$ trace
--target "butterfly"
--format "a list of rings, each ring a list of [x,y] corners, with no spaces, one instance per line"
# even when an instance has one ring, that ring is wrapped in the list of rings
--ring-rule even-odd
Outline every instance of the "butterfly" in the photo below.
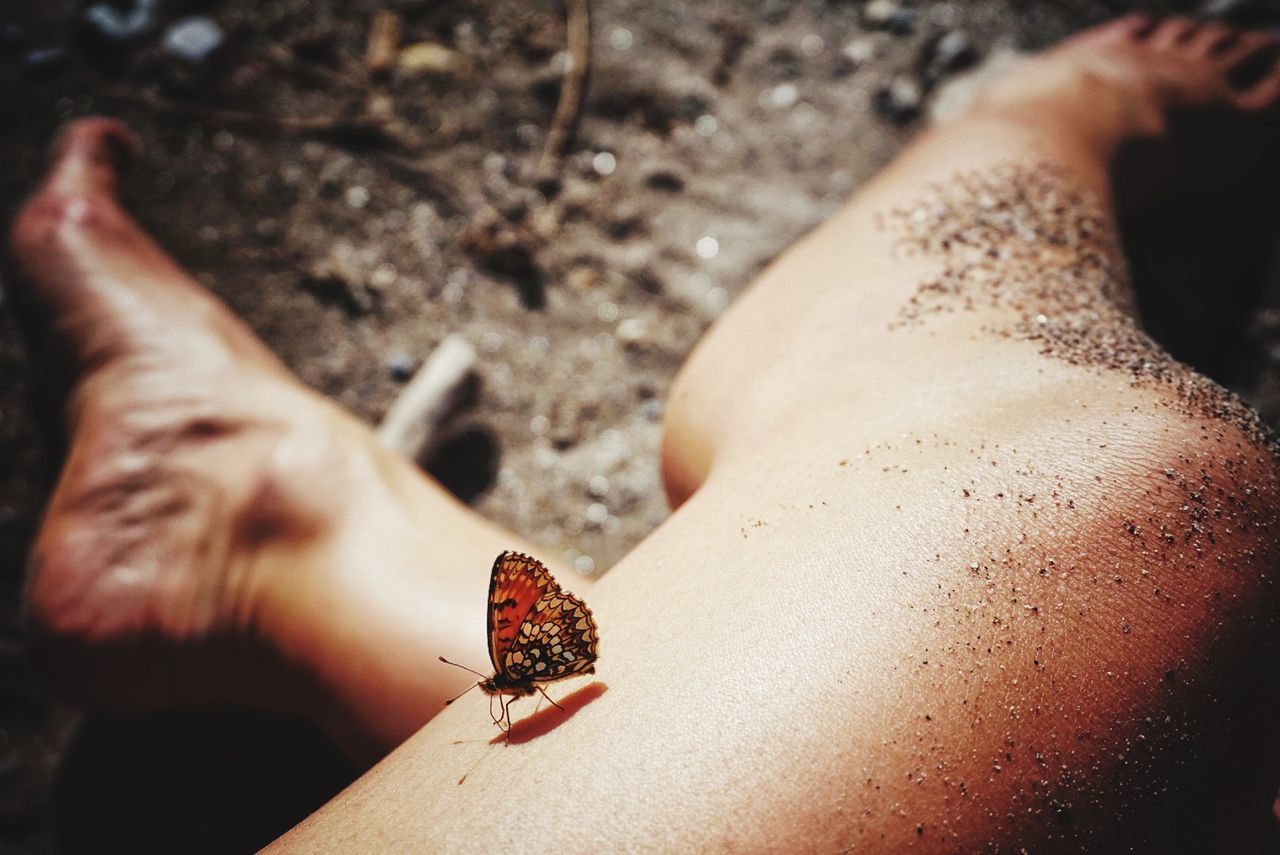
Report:
[[[593,673],[597,654],[598,632],[590,611],[580,599],[562,590],[545,565],[531,556],[506,550],[497,557],[491,570],[487,620],[489,657],[495,673],[474,685],[490,696],[512,696],[502,706],[502,715],[494,717],[494,723],[509,733],[511,724],[509,706],[516,699],[539,692],[557,708],[564,709],[547,695],[542,684],[577,675]],[[482,677],[480,673],[439,656],[442,662],[460,667]]]

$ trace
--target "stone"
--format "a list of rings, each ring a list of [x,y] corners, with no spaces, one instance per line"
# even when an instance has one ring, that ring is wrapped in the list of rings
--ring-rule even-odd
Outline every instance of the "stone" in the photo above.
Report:
[[[177,21],[167,29],[162,39],[162,48],[169,55],[193,65],[202,65],[225,42],[225,35],[220,25],[215,21],[205,16],[192,16]]]
[[[47,47],[30,50],[23,54],[21,58],[21,65],[24,71],[31,75],[38,75],[49,74],[59,71],[66,66],[69,58],[66,50],[59,47]]]
[[[849,41],[841,50],[841,61],[856,69],[875,60],[881,52],[881,41],[873,36],[865,35]]]
[[[636,344],[645,340],[648,335],[648,327],[642,319],[636,318],[627,318],[618,323],[615,333],[618,340],[625,344]]]
[[[949,74],[972,66],[979,57],[979,53],[971,38],[965,31],[956,29],[947,32],[931,43],[926,52],[925,72],[926,80],[932,84]]]
[[[131,8],[123,9],[111,3],[97,3],[85,9],[81,16],[81,21],[91,35],[110,42],[122,43],[135,41],[150,32],[154,25],[154,14],[158,0],[136,0]]]
[[[916,17],[916,10],[894,0],[871,0],[863,7],[862,21],[868,28],[885,30],[900,35],[908,34],[913,31]]]
[[[470,72],[472,65],[471,60],[463,54],[436,42],[420,42],[406,46],[400,51],[397,61],[397,70],[407,75],[431,74],[457,76],[462,76]]]
[[[906,75],[899,75],[890,80],[887,84],[877,91],[875,97],[875,106],[881,116],[897,125],[903,125],[915,118],[920,112],[923,96],[922,87],[917,81]]]
[[[417,368],[417,361],[411,354],[400,352],[390,356],[387,361],[387,369],[392,379],[398,382],[405,382],[412,378]]]
[[[676,170],[666,169],[658,169],[649,173],[645,178],[645,185],[653,189],[668,192],[681,192],[685,187],[685,180]]]

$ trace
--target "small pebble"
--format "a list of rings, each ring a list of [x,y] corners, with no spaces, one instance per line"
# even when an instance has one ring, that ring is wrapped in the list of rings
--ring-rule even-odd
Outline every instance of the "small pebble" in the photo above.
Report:
[[[632,46],[634,39],[632,32],[628,29],[621,27],[615,27],[610,34],[610,43],[613,48],[620,51],[628,50]]]
[[[841,50],[841,58],[846,62],[855,67],[859,67],[875,60],[879,54],[880,44],[876,38],[869,36],[864,36],[854,39],[847,43]]]
[[[799,93],[795,84],[787,82],[777,85],[770,90],[768,94],[768,99],[772,106],[783,109],[793,106],[797,101],[799,97]]]
[[[137,0],[130,9],[122,9],[111,3],[98,3],[91,6],[82,13],[81,19],[91,34],[112,42],[129,42],[139,38],[151,30],[154,25],[154,13],[158,0]]]
[[[410,354],[402,352],[391,355],[387,362],[387,368],[392,379],[398,382],[405,382],[412,378],[417,368],[417,360]]]
[[[369,192],[365,187],[356,185],[347,189],[344,196],[345,201],[348,206],[354,209],[362,209],[367,205],[371,197]]]
[[[501,152],[492,151],[485,155],[482,162],[483,167],[486,172],[496,174],[503,174],[507,171],[508,165],[508,160]]]
[[[916,14],[915,10],[895,0],[871,0],[863,8],[862,20],[865,26],[874,29],[882,29],[900,35],[907,34],[913,31]]]
[[[192,65],[201,65],[223,44],[225,38],[224,32],[217,22],[206,16],[194,16],[179,20],[169,27],[162,40],[162,46],[165,52]]]
[[[686,180],[678,173],[671,170],[660,169],[650,173],[645,179],[646,186],[658,190],[670,192],[678,192],[684,189]]]
[[[51,73],[59,70],[65,66],[69,57],[66,51],[59,47],[50,47],[31,50],[22,55],[21,66],[27,72],[37,74]]]
[[[933,43],[928,55],[926,77],[931,81],[936,81],[947,74],[961,70],[973,64],[978,59],[978,52],[970,36],[964,30],[951,30]]]
[[[616,157],[611,153],[607,151],[601,151],[594,155],[592,162],[592,168],[599,176],[606,177],[611,175],[615,172],[617,164]]]
[[[462,76],[471,70],[471,60],[463,54],[441,44],[433,42],[422,42],[406,46],[399,53],[396,63],[399,72],[406,75],[431,74]]]
[[[647,336],[647,327],[644,321],[638,318],[628,318],[620,322],[616,329],[616,338],[625,344],[633,344],[641,341]]]
[[[876,109],[882,117],[900,126],[908,122],[919,114],[924,94],[919,83],[907,76],[899,75],[878,91],[875,96]]]
[[[398,272],[394,265],[385,262],[378,265],[374,270],[370,277],[371,284],[379,288],[386,288],[393,284],[398,276]]]

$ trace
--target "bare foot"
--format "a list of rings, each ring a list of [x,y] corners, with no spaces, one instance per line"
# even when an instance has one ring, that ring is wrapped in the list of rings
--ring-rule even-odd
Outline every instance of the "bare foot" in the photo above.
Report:
[[[1243,31],[1226,25],[1183,18],[1155,19],[1135,14],[1085,32],[1027,63],[989,86],[980,107],[998,112],[1023,112],[1033,121],[1060,125],[1067,136],[1085,140],[1116,161],[1117,192],[1123,207],[1150,207],[1175,189],[1180,196],[1194,195],[1236,175],[1275,166],[1270,147],[1280,141],[1280,38],[1267,33]]]
[[[282,367],[238,322],[171,263],[121,208],[117,198],[118,176],[137,144],[117,122],[90,119],[69,127],[58,144],[55,163],[44,185],[20,214],[12,234],[14,252],[27,278],[27,299],[43,312],[75,376],[68,400],[69,454],[33,550],[29,600],[34,637],[59,683],[83,700],[111,706],[220,700],[247,689],[237,668],[202,674],[170,662],[164,641],[202,647],[254,637],[263,551],[301,541],[332,525],[324,491],[298,489],[348,467],[331,423],[338,418],[288,379]]]
[[[425,609],[454,594],[471,598],[480,615],[484,583],[439,582],[469,572],[475,577],[509,541],[482,529],[403,461],[379,448],[366,428],[298,383],[246,327],[169,259],[123,210],[117,195],[118,177],[137,145],[116,121],[88,118],[64,131],[47,181],[20,213],[11,236],[41,353],[57,353],[68,370],[68,455],[33,549],[28,597],[33,648],[58,686],[73,699],[92,706],[124,709],[218,702],[307,712],[376,754],[424,722],[460,680],[430,667],[439,652],[476,660],[471,647],[428,636],[421,652],[378,625],[401,599]],[[406,698],[390,701],[375,664],[389,654],[421,658],[423,683],[397,678]],[[469,537],[454,568],[448,533],[435,537],[445,564],[432,578],[423,540],[431,537],[432,521]],[[446,635],[453,628],[438,620],[432,625]]]

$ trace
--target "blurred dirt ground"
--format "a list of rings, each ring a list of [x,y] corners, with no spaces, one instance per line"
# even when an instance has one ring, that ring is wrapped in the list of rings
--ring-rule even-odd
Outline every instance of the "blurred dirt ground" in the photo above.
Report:
[[[590,72],[577,123],[562,162],[550,173],[537,169],[567,68],[565,6],[555,2],[306,2],[302,0],[124,3],[113,22],[139,23],[125,12],[151,15],[135,32],[87,24],[82,3],[51,1],[0,10],[0,208],[7,220],[42,170],[48,143],[63,121],[93,112],[121,116],[140,134],[145,151],[128,187],[133,209],[176,258],[225,301],[307,382],[372,423],[382,416],[414,369],[448,333],[461,333],[479,352],[479,392],[427,466],[470,505],[587,573],[603,572],[666,515],[656,464],[664,394],[692,344],[759,269],[797,237],[829,215],[909,138],[938,88],[970,64],[1007,49],[1033,50],[1129,8],[1190,9],[1192,3],[1056,2],[922,2],[594,0],[591,4]],[[297,723],[217,710],[120,720],[83,717],[50,701],[24,662],[19,607],[25,552],[58,461],[57,429],[37,421],[27,400],[50,379],[26,359],[12,318],[0,332],[0,850],[235,850],[261,845],[319,805],[353,775],[319,738]],[[1168,255],[1169,246],[1202,245],[1213,210],[1133,233],[1139,278],[1161,282],[1162,298],[1145,302],[1156,329],[1176,351],[1247,395],[1274,422],[1280,414],[1280,298],[1266,272],[1276,232],[1267,216],[1245,212],[1222,237],[1232,264],[1217,267],[1208,309],[1197,266]],[[365,69],[370,21],[378,10],[397,13],[403,46],[420,46],[382,79]],[[194,15],[209,18],[223,42],[198,62],[173,56],[164,45],[171,24]],[[1217,2],[1218,10],[1243,18],[1268,14],[1258,4]]]

